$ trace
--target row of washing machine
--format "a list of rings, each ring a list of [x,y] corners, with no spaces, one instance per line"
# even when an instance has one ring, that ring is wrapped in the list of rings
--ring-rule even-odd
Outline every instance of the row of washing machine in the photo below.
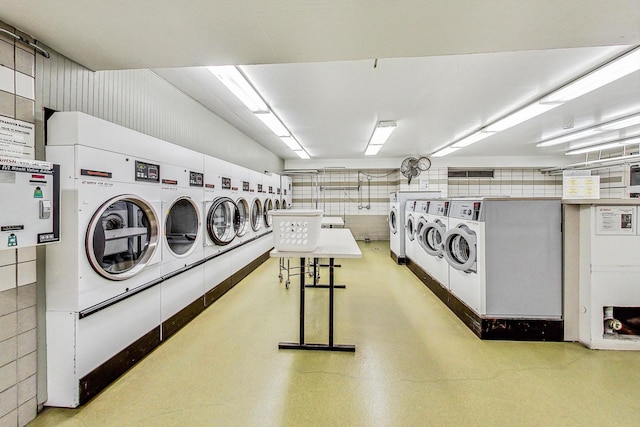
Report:
[[[491,335],[487,328],[508,328],[515,334],[511,337],[501,334],[502,338],[517,338],[520,333],[527,338],[536,321],[557,322],[562,320],[562,222],[561,201],[557,199],[479,198],[408,200],[405,209],[406,256],[443,289],[465,306],[476,318],[477,333]],[[519,326],[506,325],[504,319],[515,321]],[[526,332],[513,330],[521,327],[530,329]],[[542,329],[550,327],[546,323]]]
[[[61,243],[47,248],[46,276],[47,314],[48,406],[76,406],[85,401],[114,379],[109,376],[128,367],[126,362],[118,369],[113,366],[124,353],[131,363],[178,329],[213,300],[207,297],[222,283],[269,251],[273,246],[270,211],[291,206],[291,180],[276,174],[263,174],[154,138],[82,113],[65,112],[54,114],[47,122],[47,159],[61,166],[61,202],[60,207]]]

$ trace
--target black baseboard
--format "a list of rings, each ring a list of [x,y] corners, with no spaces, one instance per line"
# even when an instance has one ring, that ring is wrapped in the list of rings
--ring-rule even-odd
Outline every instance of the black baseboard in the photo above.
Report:
[[[162,340],[165,340],[182,328],[205,309],[204,296],[202,296],[182,309],[167,320],[162,323]]]
[[[395,262],[400,265],[403,265],[407,263],[407,258],[403,257],[400,257],[397,255],[392,251],[390,251],[390,256],[394,261]]]
[[[205,309],[236,285],[244,278],[269,258],[269,250],[223,281],[211,290],[192,302],[170,318],[137,340],[96,368],[80,380],[79,384],[80,392],[80,405],[84,404],[94,397],[148,354],[196,317]]]
[[[82,378],[79,381],[80,394],[79,398],[81,406],[94,397],[115,380],[147,355],[161,343],[161,331],[159,326],[143,336]]]
[[[492,340],[537,341],[545,341],[562,342],[564,338],[564,324],[562,320],[535,319],[511,319],[482,317],[473,311],[465,304],[452,294],[418,265],[407,258],[407,266],[469,329],[481,339]]]

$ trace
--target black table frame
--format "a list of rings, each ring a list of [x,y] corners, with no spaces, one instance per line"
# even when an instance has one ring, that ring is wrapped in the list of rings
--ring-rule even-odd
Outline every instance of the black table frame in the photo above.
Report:
[[[329,258],[329,283],[328,287],[329,291],[329,335],[328,344],[306,343],[304,338],[305,330],[305,271],[306,257],[300,257],[300,306],[299,329],[299,342],[295,343],[289,342],[279,342],[279,349],[310,350],[338,351],[347,352],[355,352],[355,345],[338,345],[334,343],[334,287],[334,270],[336,266],[333,257]],[[314,272],[314,283],[316,281]]]

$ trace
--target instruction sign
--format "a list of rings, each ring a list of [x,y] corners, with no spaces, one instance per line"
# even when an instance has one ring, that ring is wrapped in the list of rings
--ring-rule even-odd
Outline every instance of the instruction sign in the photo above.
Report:
[[[563,199],[600,199],[600,176],[585,176],[563,175]]]
[[[419,190],[428,190],[429,188],[429,182],[428,178],[421,178],[419,181]]]
[[[0,116],[0,156],[4,156],[27,159],[35,159],[35,126],[31,123],[2,116]]]
[[[635,235],[636,233],[635,227],[636,223],[635,218],[635,207],[631,206],[596,206],[596,234],[601,235]]]

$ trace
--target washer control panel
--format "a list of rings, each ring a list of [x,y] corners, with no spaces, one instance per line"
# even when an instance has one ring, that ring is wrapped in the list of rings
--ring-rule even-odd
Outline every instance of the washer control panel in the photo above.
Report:
[[[434,200],[430,201],[427,213],[442,216],[448,216],[450,202],[443,200]]]
[[[59,241],[59,202],[60,198],[59,181],[59,167],[53,163],[6,157],[0,157],[0,222],[0,250],[39,245]]]
[[[452,205],[449,213],[449,217],[476,221],[479,219],[482,202],[478,201],[463,201],[460,200],[456,201],[452,201]]]

